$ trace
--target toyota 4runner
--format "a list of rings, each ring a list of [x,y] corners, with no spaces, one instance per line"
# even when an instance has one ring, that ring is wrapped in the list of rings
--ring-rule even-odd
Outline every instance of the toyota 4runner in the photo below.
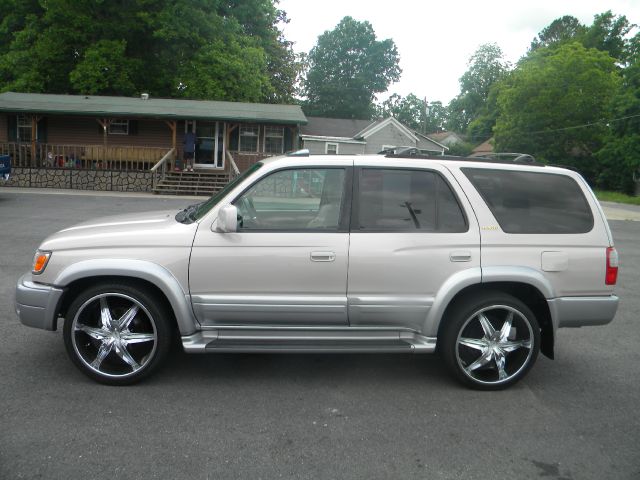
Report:
[[[498,161],[445,157],[422,158],[391,154],[367,156],[290,156],[260,161],[208,200],[181,210],[101,218],[64,229],[46,239],[35,254],[32,272],[21,277],[16,289],[16,310],[23,324],[52,331],[63,318],[63,339],[70,358],[80,370],[99,382],[130,385],[155,371],[167,355],[174,336],[179,335],[186,352],[385,352],[440,353],[454,376],[468,386],[481,389],[501,389],[521,379],[534,364],[539,351],[552,359],[557,328],[607,324],[614,318],[619,299],[613,293],[619,261],[604,213],[584,179],[571,170],[516,160]]]

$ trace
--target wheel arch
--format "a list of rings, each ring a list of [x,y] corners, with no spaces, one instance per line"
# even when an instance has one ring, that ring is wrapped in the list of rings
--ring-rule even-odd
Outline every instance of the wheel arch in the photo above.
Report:
[[[163,267],[154,263],[140,260],[94,259],[76,263],[68,267],[59,274],[54,283],[58,287],[64,288],[64,292],[59,301],[57,307],[55,317],[63,316],[73,300],[75,294],[96,284],[105,282],[124,281],[146,287],[155,293],[166,302],[166,306],[170,309],[181,335],[189,335],[195,333],[198,329],[198,324],[193,313],[189,298],[174,275]]]
[[[521,281],[496,281],[494,282],[484,282],[468,286],[460,290],[456,294],[447,305],[443,312],[438,326],[437,337],[441,338],[442,329],[446,323],[447,316],[455,306],[466,299],[470,295],[475,295],[484,292],[488,293],[497,291],[511,295],[521,301],[531,309],[539,324],[541,331],[541,340],[540,351],[550,359],[554,359],[554,346],[555,330],[550,309],[545,297],[541,291],[535,286],[529,283]]]

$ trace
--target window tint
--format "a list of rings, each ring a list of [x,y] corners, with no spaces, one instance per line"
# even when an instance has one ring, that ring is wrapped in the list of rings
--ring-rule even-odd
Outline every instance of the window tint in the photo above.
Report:
[[[379,231],[416,230],[434,232],[467,232],[466,220],[456,198],[448,185],[438,173],[420,170],[386,169],[364,169],[360,171],[358,199],[357,229]]]
[[[592,229],[594,220],[589,206],[578,184],[571,178],[565,175],[533,172],[464,168],[463,171],[482,196],[505,233],[585,233]]]
[[[241,218],[239,222],[241,230],[320,230],[335,231],[339,229],[342,209],[345,178],[345,170],[337,168],[331,169],[295,169],[278,171],[260,180],[234,202]]]

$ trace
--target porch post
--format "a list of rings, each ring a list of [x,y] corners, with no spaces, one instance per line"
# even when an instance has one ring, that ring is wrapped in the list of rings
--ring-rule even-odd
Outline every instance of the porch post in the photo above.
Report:
[[[107,130],[110,123],[110,120],[106,118],[102,119],[96,118],[97,122],[102,126],[103,130],[103,153],[102,157],[103,163],[103,168],[106,168],[106,162],[107,140]]]
[[[30,161],[32,167],[37,167],[36,160],[36,146],[37,124],[38,121],[37,116],[33,115],[31,118],[31,163]]]
[[[174,151],[175,158],[173,159],[177,158],[177,121],[169,121],[165,120],[165,122],[170,129],[172,133],[172,147]]]

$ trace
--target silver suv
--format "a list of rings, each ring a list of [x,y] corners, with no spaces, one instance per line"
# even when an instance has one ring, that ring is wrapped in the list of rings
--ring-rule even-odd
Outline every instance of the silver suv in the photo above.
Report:
[[[314,353],[357,352],[440,353],[455,377],[475,389],[499,389],[517,382],[533,365],[540,351],[552,359],[557,328],[607,324],[614,318],[619,299],[613,294],[619,261],[604,214],[585,180],[574,171],[544,165],[444,157],[420,158],[391,154],[384,156],[291,156],[261,161],[212,198],[179,212],[167,211],[102,218],[62,230],[46,239],[35,254],[33,271],[20,279],[16,293],[16,311],[24,325],[55,331],[59,320],[64,318],[63,337],[70,358],[79,369],[100,383],[131,384],[156,371],[167,355],[174,336],[179,335],[186,352],[225,352]]]

